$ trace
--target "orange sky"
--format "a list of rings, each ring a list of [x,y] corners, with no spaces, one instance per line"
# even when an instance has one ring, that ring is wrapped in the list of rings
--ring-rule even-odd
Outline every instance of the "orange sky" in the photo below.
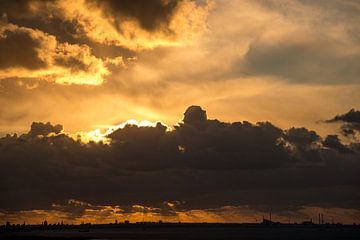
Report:
[[[63,124],[69,132],[94,130],[98,125],[115,125],[130,119],[155,121],[160,120],[170,125],[177,123],[186,107],[192,104],[201,105],[208,110],[210,117],[227,121],[248,120],[253,122],[268,120],[282,127],[305,126],[316,130],[324,135],[335,130],[334,126],[318,124],[319,120],[327,119],[340,112],[359,107],[358,66],[360,50],[356,34],[358,30],[356,10],[358,6],[351,2],[345,4],[335,1],[322,8],[320,4],[308,4],[290,1],[281,5],[270,0],[267,4],[256,1],[204,1],[198,4],[186,1],[177,6],[170,20],[149,31],[130,17],[120,23],[116,22],[118,15],[104,17],[103,9],[83,1],[63,1],[56,3],[48,3],[43,7],[40,2],[32,2],[26,15],[20,17],[11,11],[4,13],[0,28],[3,35],[10,32],[29,36],[38,45],[34,54],[41,66],[28,66],[26,60],[33,56],[26,57],[23,64],[0,68],[1,94],[0,127],[2,135],[8,132],[26,132],[31,121],[49,121]],[[54,25],[55,31],[30,21],[40,14],[50,18],[50,26]],[[66,29],[51,21],[59,17],[72,22],[72,28]],[[342,5],[342,9],[333,9],[334,4]],[[13,50],[7,54],[22,54]]]

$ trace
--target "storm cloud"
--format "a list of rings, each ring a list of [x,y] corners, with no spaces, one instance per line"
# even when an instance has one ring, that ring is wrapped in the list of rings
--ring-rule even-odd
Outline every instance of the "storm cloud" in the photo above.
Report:
[[[186,111],[183,120],[170,131],[161,122],[153,127],[141,127],[134,125],[127,125],[112,132],[107,137],[111,140],[109,144],[91,142],[84,143],[64,132],[61,125],[52,125],[48,123],[33,123],[28,134],[19,135],[8,135],[0,139],[1,166],[1,191],[4,197],[0,202],[0,208],[6,210],[50,209],[55,204],[60,205],[70,199],[76,199],[96,205],[109,205],[130,206],[138,204],[155,207],[163,208],[164,202],[179,202],[178,209],[203,209],[212,207],[249,205],[267,208],[286,209],[305,206],[334,207],[359,209],[359,174],[360,168],[359,153],[353,145],[344,145],[335,137],[328,137],[322,142],[315,132],[302,128],[283,130],[267,122],[252,123],[244,122],[225,123],[218,120],[207,119],[205,111],[198,106],[191,106]]]

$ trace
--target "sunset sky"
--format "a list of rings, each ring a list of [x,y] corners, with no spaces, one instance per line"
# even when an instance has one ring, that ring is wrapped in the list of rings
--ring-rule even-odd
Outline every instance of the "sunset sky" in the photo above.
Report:
[[[328,221],[360,222],[360,0],[194,0],[119,0],[0,0],[0,225],[6,221],[39,223],[46,219],[51,222],[64,221],[78,223],[83,221],[100,222],[129,219],[133,221],[154,220],[201,222],[257,222],[270,212],[280,221],[299,221],[315,219],[318,213],[324,213]]]

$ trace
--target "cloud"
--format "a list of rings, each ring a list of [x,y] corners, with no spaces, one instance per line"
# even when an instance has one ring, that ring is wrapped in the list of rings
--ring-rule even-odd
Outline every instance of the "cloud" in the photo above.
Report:
[[[135,1],[84,1],[17,1],[13,2],[1,1],[0,40],[0,50],[8,50],[0,59],[0,79],[11,78],[29,78],[53,81],[60,84],[74,84],[101,85],[109,75],[124,67],[128,57],[134,60],[135,52],[160,46],[175,46],[188,44],[193,38],[205,30],[205,21],[208,10],[207,4],[200,4],[190,1],[151,1],[146,3]]]
[[[207,118],[206,111],[205,111],[199,106],[190,106],[186,111],[184,114],[184,120],[183,120],[185,124],[189,124],[191,125],[195,124],[200,123],[200,124],[207,121]]]
[[[31,136],[35,137],[36,136],[47,136],[51,133],[58,134],[63,130],[63,126],[59,124],[52,126],[48,121],[46,124],[39,122],[33,122],[31,126],[31,128],[28,134]]]
[[[338,152],[347,153],[351,153],[352,151],[340,142],[340,140],[337,135],[328,135],[324,141],[323,142],[324,147],[326,147],[334,149],[340,151]]]
[[[313,131],[309,131],[308,129],[304,128],[294,128],[294,127],[286,131],[286,133],[284,137],[288,142],[293,144],[296,146],[301,148],[310,146],[318,140],[321,138],[315,133],[317,132]]]
[[[137,1],[65,1],[1,1],[1,49],[13,54],[0,57],[0,118],[1,133],[18,132],[18,136],[6,136],[1,141],[2,164],[13,174],[5,173],[1,176],[1,183],[9,198],[1,200],[1,206],[31,208],[30,202],[42,209],[57,200],[77,199],[101,206],[107,205],[107,199],[113,202],[112,206],[122,203],[131,205],[136,198],[140,206],[151,206],[168,201],[185,201],[184,208],[203,208],[215,205],[259,203],[267,207],[310,204],[355,207],[358,197],[354,192],[358,189],[356,176],[359,147],[356,141],[354,127],[342,129],[350,138],[330,137],[335,125],[314,122],[345,111],[344,106],[357,107],[359,101],[358,66],[359,47],[358,4],[353,1],[286,1],[280,4],[275,1],[219,1],[214,7],[210,2],[194,1],[155,1],[139,5]],[[207,113],[199,107],[189,108],[181,122],[169,132],[163,124],[148,127],[130,126],[119,129],[107,137],[110,144],[80,142],[75,132],[105,127],[131,118],[176,123],[181,117],[181,110],[194,102],[206,108]],[[37,137],[32,137],[27,128],[32,121],[44,122]],[[59,131],[46,126],[48,121],[60,123],[67,129]],[[144,5],[151,10],[149,15],[144,14]],[[221,122],[211,116],[221,116]],[[102,137],[98,129],[93,134]],[[295,125],[305,128],[290,128]],[[347,153],[342,146],[352,151]]]
[[[0,58],[0,68],[5,69],[13,67],[22,67],[30,70],[34,70],[46,67],[46,62],[38,56],[38,51],[41,47],[41,42],[36,39],[27,32],[18,29],[14,31],[7,30],[2,31],[0,41],[0,51],[7,54],[2,54]]]
[[[52,209],[55,203],[61,211],[66,211],[60,205],[70,199],[78,199],[94,206],[124,206],[141,205],[159,209],[158,213],[172,215],[176,211],[215,208],[225,206],[262,206],[266,208],[286,209],[305,206],[334,207],[359,209],[359,197],[356,193],[359,188],[359,152],[356,146],[343,144],[337,139],[329,137],[323,141],[314,132],[301,128],[284,131],[268,122],[254,124],[247,122],[224,123],[218,120],[207,119],[205,111],[200,106],[191,106],[185,112],[184,119],[170,131],[160,123],[154,126],[144,126],[128,125],[113,131],[107,137],[111,140],[109,144],[91,142],[83,143],[71,134],[64,132],[61,125],[53,125],[49,123],[33,123],[29,132],[20,136],[8,135],[0,139],[1,168],[0,173],[0,189],[5,197],[0,199],[0,208],[6,210]],[[89,205],[72,202],[82,215]],[[342,150],[339,145],[351,150],[351,154]]]
[[[11,1],[1,0],[0,3],[1,15],[6,14],[7,16],[16,17],[23,17],[21,18],[28,17],[31,13],[31,2],[36,2],[34,1]]]
[[[121,2],[109,0],[103,1],[92,0],[70,1],[34,1],[7,3],[6,1],[2,2],[2,14],[12,22],[18,24],[31,28],[37,28],[55,35],[59,38],[68,42],[83,42],[87,39],[99,43],[114,46],[122,46],[129,49],[138,50],[152,48],[159,46],[170,46],[183,44],[191,38],[204,30],[204,24],[209,8],[207,3],[199,4],[194,1],[179,1],[175,0],[167,1],[158,0],[146,2],[136,1],[121,1]]]
[[[332,119],[328,120],[328,122],[338,122],[336,121],[351,123],[360,123],[360,111],[354,110],[356,109],[351,109],[350,111],[344,114],[338,115],[336,116]]]
[[[354,110],[356,109],[352,109],[348,112],[340,115],[336,115],[334,118],[324,121],[328,123],[338,122],[342,123],[341,129],[344,136],[351,136],[355,137],[357,133],[360,133],[360,111]]]
[[[359,72],[359,39],[357,34],[360,30],[355,22],[359,21],[358,4],[353,2],[346,2],[337,0],[313,2],[300,0],[281,3],[274,1],[222,1],[209,16],[210,40],[204,39],[198,48],[193,50],[199,52],[202,48],[204,53],[195,55],[202,61],[202,67],[198,68],[198,78],[208,78],[208,80],[222,80],[236,78],[240,81],[249,76],[255,76],[263,78],[272,78],[294,84],[357,84]],[[234,26],[232,22],[242,22]],[[219,49],[219,45],[227,47]]]
[[[136,1],[116,1],[110,0],[104,1],[90,0],[86,2],[90,5],[96,5],[102,9],[104,16],[115,22],[113,23],[117,26],[121,25],[121,22],[125,21],[130,18],[138,21],[141,27],[149,31],[153,31],[157,29],[162,27],[162,25],[168,25],[175,12],[177,7],[181,1],[166,1],[158,0],[145,2],[134,0]]]
[[[297,41],[285,36],[285,40],[281,40],[274,43],[260,42],[253,42],[250,46],[249,50],[239,64],[243,64],[241,70],[243,74],[253,75],[274,76],[293,82],[313,82],[340,83],[344,82],[349,83],[357,83],[358,81],[360,56],[359,52],[350,53],[346,53],[345,50],[338,47],[336,42],[327,42],[320,39]]]
[[[60,84],[79,84],[100,85],[104,80],[105,76],[110,74],[109,69],[111,65],[123,66],[122,57],[103,60],[92,55],[91,50],[87,45],[83,45],[64,43],[58,42],[54,36],[45,33],[39,30],[35,30],[30,28],[20,27],[16,25],[2,22],[0,30],[0,48],[9,53],[0,57],[0,79],[13,78],[27,78],[39,80],[53,81]]]
[[[155,208],[141,205],[124,206],[110,205],[95,205],[72,199],[68,201],[60,204],[53,204],[50,210],[35,210],[4,212],[0,212],[0,216],[5,220],[15,224],[30,223],[41,223],[46,219],[49,224],[60,223],[66,224],[73,223],[77,224],[86,223],[108,224],[117,222],[122,224],[126,219],[132,223],[145,221],[150,222],[156,222],[160,221],[167,222],[191,222],[204,223],[202,222],[215,223],[223,222],[230,223],[249,223],[260,222],[263,217],[269,214],[269,209],[254,208],[247,206],[226,206],[217,208],[199,209],[186,210],[169,207],[170,203],[166,202],[161,206]],[[296,222],[300,223],[306,219],[314,218],[319,213],[323,213],[325,222],[329,222],[333,220],[340,223],[351,224],[359,220],[358,216],[360,211],[355,209],[331,208],[307,207],[295,207],[287,210],[277,211],[272,210],[272,220],[288,223],[290,217],[291,222]],[[174,203],[178,206],[182,203]]]
[[[67,4],[62,4],[61,7],[65,9],[64,18],[77,22],[78,36],[83,35],[95,42],[111,45],[120,46],[137,51],[145,49],[152,49],[159,46],[172,46],[185,45],[192,39],[205,30],[205,20],[210,7],[207,4],[199,5],[192,1],[152,1],[145,4],[138,1],[123,1],[120,3],[117,1],[86,1],[86,4],[80,4],[77,9],[69,8]]]
[[[316,120],[327,117],[329,111],[340,112],[344,106],[352,105],[356,108],[357,98],[356,59],[351,64],[348,59],[358,54],[357,25],[356,9],[351,2],[333,1],[324,5],[324,11],[308,2],[288,1],[283,4],[268,5],[261,1],[221,1],[209,11],[209,5],[197,1],[178,4],[170,21],[170,27],[178,17],[187,12],[190,17],[201,17],[194,30],[185,31],[187,24],[176,24],[176,32],[185,32],[193,36],[197,29],[203,33],[194,38],[190,37],[187,45],[177,38],[164,42],[158,32],[144,30],[133,17],[131,21],[138,25],[128,31],[139,31],[144,34],[120,34],[109,19],[105,18],[102,7],[95,4],[87,4],[82,1],[50,1],[43,7],[41,1],[29,5],[35,14],[24,14],[20,17],[8,13],[8,22],[16,25],[38,30],[56,37],[57,42],[89,46],[90,54],[103,61],[107,58],[122,57],[126,67],[119,63],[117,68],[105,67],[110,71],[100,77],[102,69],[95,64],[92,72],[77,78],[80,82],[103,83],[99,89],[88,95],[88,88],[74,90],[51,85],[57,94],[47,94],[49,87],[43,87],[41,93],[43,97],[47,95],[63,105],[61,113],[66,114],[66,120],[60,119],[52,107],[45,106],[52,117],[51,121],[63,121],[69,129],[82,128],[85,123],[87,130],[98,124],[112,124],[117,119],[109,113],[104,113],[105,109],[122,109],[122,115],[116,116],[125,121],[127,117],[153,120],[162,119],[173,124],[180,117],[172,118],[174,114],[195,101],[211,110],[215,114],[222,114],[227,121],[234,121],[239,117],[244,117],[253,121],[268,119],[284,127],[290,127],[289,122],[314,128]],[[280,61],[275,68],[279,74],[265,73],[253,67],[270,51],[269,57],[279,55]],[[27,104],[19,99],[7,99],[1,101],[11,109],[20,108],[11,106],[16,101],[22,105]],[[88,118],[82,117],[69,121],[74,106]],[[343,64],[354,70],[338,72],[339,68],[329,63],[333,57],[338,66]],[[294,71],[302,75],[297,78],[286,68],[295,69],[294,64],[290,65],[291,59],[300,64]],[[65,64],[63,60],[57,62],[70,73],[74,69],[67,69],[74,60],[69,59]],[[302,47],[310,56],[317,55],[313,59],[302,58],[301,51]],[[230,102],[243,111],[233,111],[225,105]],[[288,61],[282,61],[282,53],[286,50],[290,51]],[[31,97],[33,105],[45,105],[44,101],[38,103],[36,95]],[[65,78],[59,78],[59,82],[71,81],[71,74],[66,74]],[[18,123],[23,130],[33,119]],[[90,104],[92,94],[103,100]],[[292,104],[303,103],[296,114]],[[248,65],[245,56],[257,56]],[[271,65],[277,62],[263,58],[263,62]],[[103,113],[97,115],[89,113],[95,108]],[[74,68],[83,69],[87,64],[75,64]],[[314,63],[303,71],[304,62]],[[322,109],[310,116],[306,112]],[[20,87],[16,83],[9,91],[19,91],[12,88]],[[148,48],[152,43],[161,44],[156,47]],[[312,65],[320,67],[319,71],[312,69]],[[335,81],[334,76],[346,75]],[[14,79],[18,81],[26,82],[26,79]],[[139,108],[148,110],[144,111],[132,110]],[[6,126],[9,131],[16,127]],[[317,61],[325,58],[324,64]],[[288,100],[281,102],[280,96]],[[328,134],[318,130],[320,135]],[[34,110],[32,115],[40,115]],[[318,74],[331,77],[318,77]],[[323,89],[320,83],[328,86]],[[33,74],[21,74],[21,76],[28,76]],[[353,76],[346,78],[353,71]],[[247,74],[247,66],[251,71]],[[286,120],[282,112],[286,112]],[[84,53],[88,51],[81,48]]]

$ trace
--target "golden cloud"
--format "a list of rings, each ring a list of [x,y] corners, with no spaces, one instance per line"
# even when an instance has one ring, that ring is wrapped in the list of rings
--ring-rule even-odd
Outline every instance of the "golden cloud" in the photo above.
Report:
[[[106,76],[110,74],[109,67],[114,65],[119,66],[125,66],[121,57],[104,59],[98,58],[92,55],[90,47],[86,45],[63,43],[58,42],[56,37],[35,29],[23,27],[8,23],[1,23],[0,28],[0,40],[2,44],[2,48],[10,48],[8,59],[0,59],[0,79],[9,78],[31,78],[52,81],[61,84],[80,84],[97,85],[102,84]],[[15,47],[12,45],[19,44],[15,41],[28,44],[20,44]],[[34,62],[39,62],[35,66]],[[27,59],[26,61],[21,59]]]
[[[209,11],[213,5],[210,1],[202,6],[198,5],[194,2],[190,1],[180,1],[177,5],[176,10],[168,23],[152,31],[143,28],[136,18],[125,18],[118,22],[115,16],[110,16],[104,17],[104,9],[97,5],[93,4],[89,4],[84,0],[75,2],[68,0],[56,2],[55,8],[59,9],[58,13],[62,14],[63,18],[71,22],[76,23],[77,28],[75,36],[79,38],[85,36],[95,42],[110,45],[114,45],[124,47],[136,51],[146,49],[151,49],[160,46],[176,46],[188,44],[194,38],[206,30],[206,26],[205,21]]]
[[[84,223],[103,224],[114,223],[117,219],[119,223],[128,220],[132,223],[145,221],[148,222],[157,222],[161,220],[165,222],[185,222],[200,223],[204,222],[213,223],[259,223],[265,215],[266,218],[269,213],[247,206],[225,206],[217,208],[207,209],[180,210],[171,212],[173,213],[168,215],[164,209],[139,205],[135,205],[128,207],[124,207],[116,205],[95,205],[75,200],[69,200],[65,205],[53,204],[50,210],[42,210],[38,209],[30,210],[18,211],[10,213],[0,213],[0,216],[7,221],[17,224],[21,224],[25,222],[28,224],[40,224],[45,220],[52,224],[60,222],[67,224],[79,224]],[[336,215],[336,221],[349,224],[356,222],[358,218],[359,210],[354,209],[332,208],[325,208],[305,206],[294,210],[273,212],[272,219],[283,223],[294,222],[300,223],[303,221],[311,218],[316,219],[318,213],[323,213],[325,217],[325,221],[330,222]]]

